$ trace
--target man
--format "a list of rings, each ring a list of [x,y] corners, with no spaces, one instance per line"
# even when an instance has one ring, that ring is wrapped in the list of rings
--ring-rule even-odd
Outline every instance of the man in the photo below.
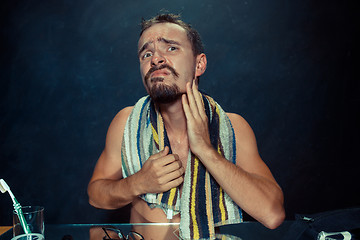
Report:
[[[144,98],[134,106],[122,109],[113,120],[108,130],[105,148],[98,161],[88,187],[89,203],[95,207],[107,209],[116,209],[132,203],[130,222],[179,222],[186,218],[190,225],[190,238],[202,238],[201,222],[206,221],[205,227],[211,232],[211,226],[241,221],[241,213],[237,216],[235,207],[239,207],[267,227],[273,229],[279,226],[284,219],[283,194],[268,168],[259,156],[253,131],[242,117],[233,113],[222,113],[221,107],[209,97],[198,92],[199,77],[206,71],[207,62],[199,35],[191,26],[181,21],[176,15],[164,14],[144,22],[138,45],[138,52],[142,81],[151,98]],[[217,192],[224,202],[219,204],[219,219],[216,215],[217,210],[214,201],[220,197],[213,197]],[[230,217],[223,212],[231,208],[236,217]],[[165,203],[162,199],[165,194],[170,194]],[[203,212],[198,217],[196,208]],[[206,186],[204,191],[201,186],[203,182]],[[202,177],[192,176],[203,173]]]

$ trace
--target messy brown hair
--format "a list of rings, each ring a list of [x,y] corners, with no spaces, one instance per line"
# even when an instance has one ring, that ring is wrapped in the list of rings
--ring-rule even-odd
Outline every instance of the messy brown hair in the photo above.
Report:
[[[180,26],[186,30],[187,36],[192,46],[192,51],[193,49],[194,56],[196,56],[204,52],[204,47],[200,37],[200,35],[191,25],[186,23],[180,19],[180,15],[170,14],[171,13],[167,13],[165,14],[160,14],[148,20],[142,19],[140,36],[142,35],[145,30],[156,24],[161,23],[172,23],[176,24]]]

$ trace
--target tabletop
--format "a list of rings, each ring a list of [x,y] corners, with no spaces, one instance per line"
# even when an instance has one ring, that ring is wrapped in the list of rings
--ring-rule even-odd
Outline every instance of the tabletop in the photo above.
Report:
[[[72,239],[80,240],[84,239],[101,240],[107,235],[102,228],[108,229],[107,232],[113,238],[115,231],[120,230],[125,236],[129,234],[129,232],[134,231],[143,235],[144,239],[171,240],[173,239],[178,240],[179,224],[156,223],[158,224],[45,224],[45,239],[50,240],[74,240]],[[281,239],[283,235],[287,232],[292,222],[290,221],[285,221],[281,226],[274,230],[267,229],[259,223],[255,222],[245,222],[237,224],[233,224],[222,226],[217,229],[217,237],[220,239],[239,239],[246,240]],[[12,238],[12,228],[0,236],[0,240],[8,240]]]

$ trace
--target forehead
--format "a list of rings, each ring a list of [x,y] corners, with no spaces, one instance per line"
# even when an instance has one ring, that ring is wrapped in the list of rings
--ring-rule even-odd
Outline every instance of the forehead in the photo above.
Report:
[[[184,28],[176,24],[172,23],[158,23],[145,30],[139,39],[138,44],[138,49],[139,49],[146,43],[157,41],[158,39],[163,38],[176,41],[179,42],[184,45],[188,45],[187,44],[191,46],[190,42],[188,39],[186,31]]]

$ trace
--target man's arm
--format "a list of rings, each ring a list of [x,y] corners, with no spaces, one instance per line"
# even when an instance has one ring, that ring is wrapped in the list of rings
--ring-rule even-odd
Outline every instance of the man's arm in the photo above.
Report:
[[[243,210],[267,227],[272,229],[278,227],[284,219],[285,215],[283,204],[283,194],[281,189],[276,182],[267,166],[261,159],[258,153],[255,137],[251,128],[243,118],[236,114],[228,114],[234,128],[236,140],[237,154],[236,165],[233,164],[217,153],[217,152],[211,145],[208,132],[207,119],[201,99],[195,83],[192,87],[189,83],[187,86],[187,97],[183,95],[183,103],[185,114],[187,118],[189,143],[192,152],[197,155],[207,169],[225,191]]]
[[[95,207],[107,209],[116,209],[124,206],[130,203],[137,197],[146,193],[157,193],[166,191],[183,183],[183,176],[184,170],[176,154],[169,154],[169,148],[167,147],[162,151],[151,156],[145,163],[140,171],[126,178],[122,178],[121,154],[122,138],[127,119],[133,107],[129,107],[120,111],[113,120],[109,128],[107,135],[105,148],[97,162],[91,179],[88,186],[89,203]]]
[[[106,139],[105,147],[97,162],[91,179],[88,186],[89,203],[95,207],[107,209],[114,209],[119,208],[128,204],[137,196],[135,189],[132,185],[133,183],[130,178],[121,180],[122,179],[121,156],[121,146],[124,128],[125,128],[126,121],[132,109],[131,106],[120,111],[115,117],[109,127]]]

